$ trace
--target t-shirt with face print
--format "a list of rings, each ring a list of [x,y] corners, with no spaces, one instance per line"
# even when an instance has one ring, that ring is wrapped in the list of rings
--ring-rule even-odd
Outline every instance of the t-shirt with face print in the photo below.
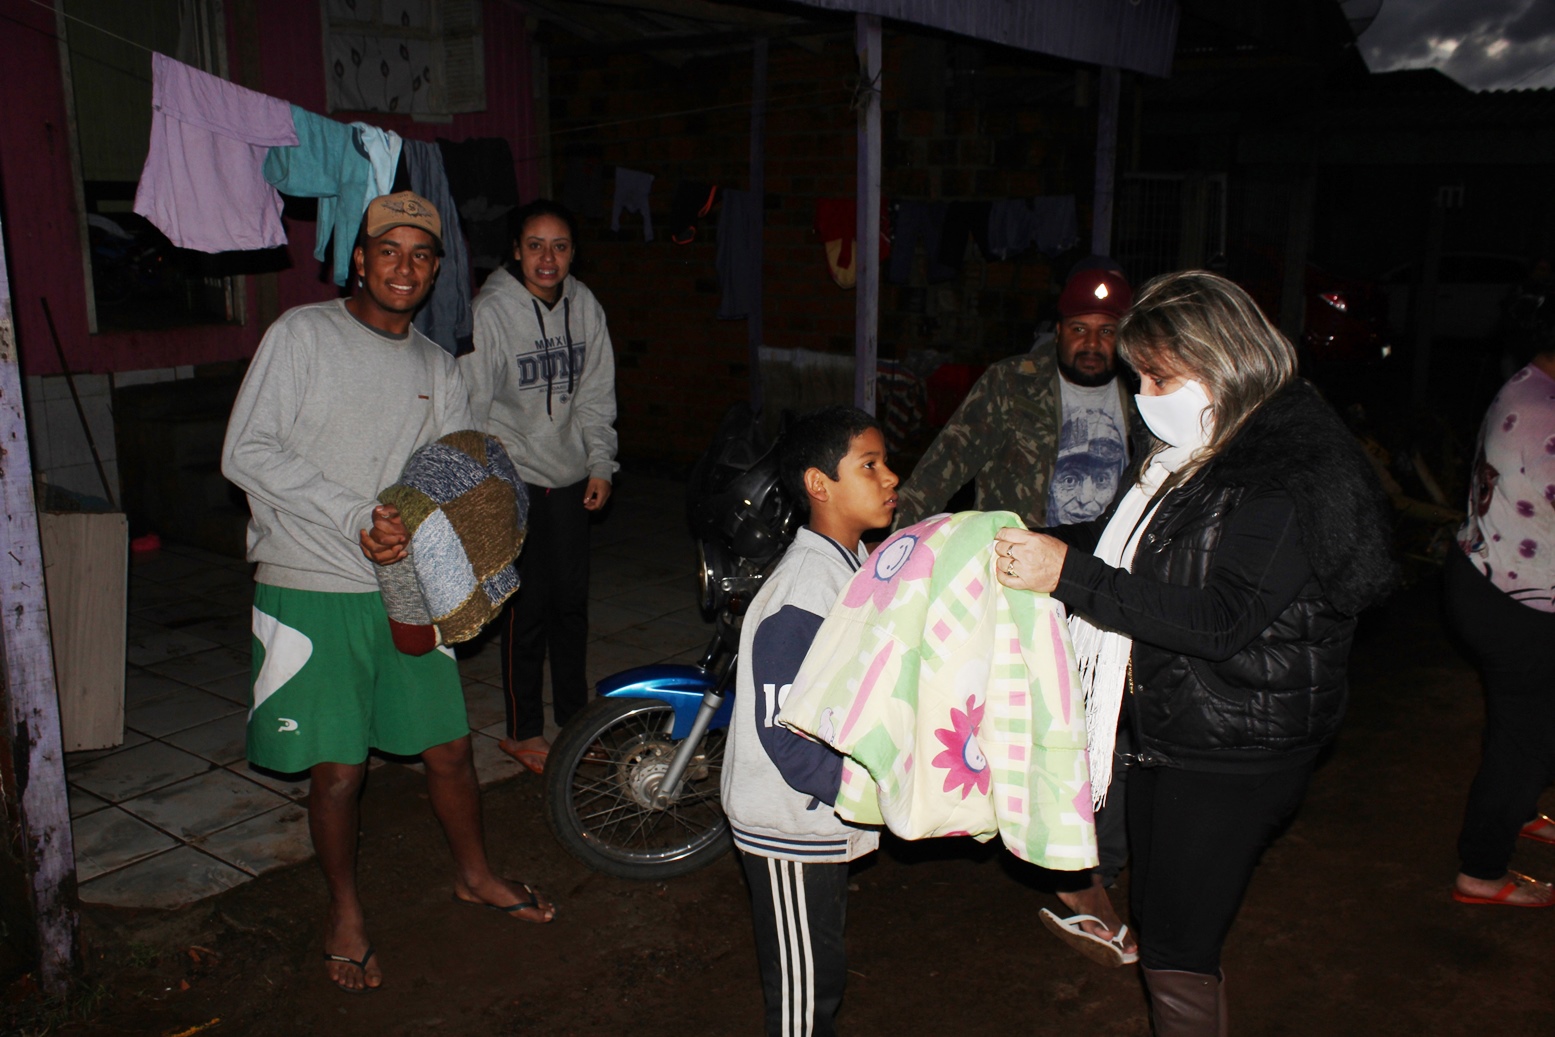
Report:
[[[1064,525],[1091,520],[1099,516],[1112,501],[1128,461],[1126,419],[1116,383],[1095,387],[1081,387],[1060,378],[1063,409],[1057,456],[1049,487],[1046,522],[1051,526]]]

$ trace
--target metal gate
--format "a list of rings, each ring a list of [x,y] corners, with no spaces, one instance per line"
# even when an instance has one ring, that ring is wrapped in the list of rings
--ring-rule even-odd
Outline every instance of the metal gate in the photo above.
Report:
[[[1164,173],[1160,174],[1125,174],[1119,182],[1115,212],[1114,255],[1136,286],[1151,277],[1175,270],[1214,267],[1226,251],[1227,177],[1222,173]]]

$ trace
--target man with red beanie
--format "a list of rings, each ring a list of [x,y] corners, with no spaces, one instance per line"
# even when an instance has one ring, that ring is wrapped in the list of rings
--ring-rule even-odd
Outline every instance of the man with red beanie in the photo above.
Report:
[[[1098,517],[1111,501],[1128,460],[1130,431],[1137,422],[1129,389],[1116,377],[1114,338],[1117,325],[1132,303],[1132,290],[1114,263],[1094,260],[1084,263],[1072,273],[1058,301],[1060,318],[1055,337],[1041,336],[1029,353],[999,361],[986,371],[924,455],[898,494],[898,526],[905,526],[942,510],[953,494],[975,475],[977,510],[1009,510],[1021,516],[1031,528],[1068,524]]]

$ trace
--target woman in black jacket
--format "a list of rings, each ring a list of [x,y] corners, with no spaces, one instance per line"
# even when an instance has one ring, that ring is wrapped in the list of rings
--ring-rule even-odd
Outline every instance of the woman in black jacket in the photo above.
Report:
[[[1294,350],[1238,286],[1211,273],[1192,271],[1163,276],[1146,285],[1117,331],[1118,352],[1142,377],[1139,411],[1159,442],[1136,468],[1132,487],[1098,521],[1046,534],[1008,528],[999,535],[1000,579],[1006,586],[1050,592],[1068,606],[1086,696],[1094,795],[1099,803],[1108,785],[1116,726],[1130,725],[1135,746],[1126,807],[1132,862],[1130,900],[1158,1037],[1226,1033],[1220,952],[1260,853],[1298,808],[1319,751],[1333,738],[1345,708],[1347,661],[1359,611],[1383,597],[1392,582],[1385,497],[1357,443],[1311,385],[1295,377]]]

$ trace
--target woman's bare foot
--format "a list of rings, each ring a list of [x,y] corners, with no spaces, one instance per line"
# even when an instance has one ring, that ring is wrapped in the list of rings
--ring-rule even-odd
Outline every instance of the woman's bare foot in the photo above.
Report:
[[[1123,924],[1110,899],[1099,874],[1092,873],[1090,887],[1082,891],[1057,893],[1058,898],[1072,914],[1086,914],[1095,916],[1102,922],[1084,921],[1078,924],[1087,932],[1108,941],[1112,941],[1123,928]],[[1132,930],[1125,933],[1121,946],[1126,953],[1135,953],[1139,949]]]
[[[1495,904],[1502,904],[1507,906],[1540,907],[1555,906],[1555,889],[1548,883],[1538,881],[1526,875],[1510,871],[1500,878],[1492,880],[1481,879],[1458,873],[1454,888],[1454,898],[1461,902]]]
[[[1538,842],[1555,844],[1555,820],[1540,813],[1520,829],[1519,836]]]
[[[360,992],[381,987],[383,979],[377,956],[366,937],[364,922],[359,914],[349,917],[333,908],[323,943],[328,978],[346,992]]]
[[[454,896],[462,902],[503,911],[520,920],[538,923],[548,923],[555,917],[555,905],[526,883],[490,877],[483,881],[468,883],[456,880]]]

